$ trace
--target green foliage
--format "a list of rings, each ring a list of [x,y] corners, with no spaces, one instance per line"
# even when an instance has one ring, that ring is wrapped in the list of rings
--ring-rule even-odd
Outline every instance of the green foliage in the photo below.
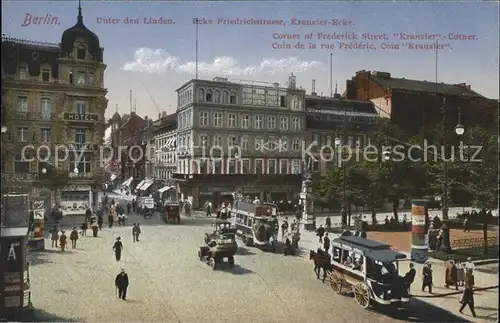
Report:
[[[70,180],[71,180],[69,171],[58,169],[49,169],[46,174],[41,173],[35,181],[33,186],[40,188],[44,188],[50,191],[55,192],[65,188],[69,185]]]

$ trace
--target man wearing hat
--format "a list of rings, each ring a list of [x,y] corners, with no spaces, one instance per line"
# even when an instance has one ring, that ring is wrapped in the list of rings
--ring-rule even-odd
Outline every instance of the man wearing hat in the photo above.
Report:
[[[118,298],[121,298],[122,300],[126,300],[127,288],[129,284],[129,281],[128,276],[124,269],[122,268],[120,273],[116,276],[115,281],[115,285],[118,290]]]
[[[121,257],[121,253],[123,249],[123,245],[121,241],[120,242],[121,238],[122,237],[118,237],[117,236],[116,241],[113,246],[113,250],[115,253],[116,261],[120,261]]]

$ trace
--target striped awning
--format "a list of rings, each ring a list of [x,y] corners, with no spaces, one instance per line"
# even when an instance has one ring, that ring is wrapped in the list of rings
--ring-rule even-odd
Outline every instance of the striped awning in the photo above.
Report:
[[[139,182],[139,185],[138,183],[135,189],[138,190],[140,189],[142,185],[145,185],[143,184],[147,181],[145,180],[141,180],[143,181]]]
[[[134,177],[130,177],[130,178],[123,182],[121,186],[127,187],[125,186],[130,186],[131,182],[132,184],[133,178]]]
[[[159,189],[158,190],[159,193],[162,193],[175,188],[172,186],[165,186]]]
[[[138,186],[138,190],[142,190],[144,191],[148,189],[154,182],[153,180],[145,180],[141,187]]]

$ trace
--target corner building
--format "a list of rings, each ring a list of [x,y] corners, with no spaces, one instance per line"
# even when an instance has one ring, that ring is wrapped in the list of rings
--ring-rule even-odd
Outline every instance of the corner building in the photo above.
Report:
[[[98,37],[84,25],[81,7],[78,8],[77,24],[63,32],[60,44],[54,44],[22,40],[6,37],[2,37],[2,109],[6,131],[2,134],[3,144],[2,173],[17,184],[15,191],[33,194],[35,198],[49,196],[45,190],[32,188],[32,182],[47,164],[37,159],[37,148],[43,146],[48,148],[38,149],[39,157],[46,158],[54,165],[56,145],[64,145],[73,152],[64,162],[59,162],[57,168],[67,168],[71,173],[70,184],[60,195],[61,206],[65,215],[85,213],[85,207],[95,205],[102,182],[102,167],[100,167],[99,150],[102,145],[106,126],[105,113],[108,101],[105,97],[107,91],[104,87],[104,73],[106,66],[103,62],[103,50],[100,46]],[[25,148],[26,157],[31,161],[22,158],[22,149],[28,145],[33,148]],[[75,156],[82,152],[84,157],[77,163]]]
[[[216,78],[212,80],[192,80],[177,89],[178,100],[177,115],[178,122],[177,139],[177,169],[174,176],[184,197],[192,196],[194,208],[209,200],[215,204],[232,199],[231,194],[235,191],[239,191],[246,195],[258,196],[262,201],[281,201],[290,200],[299,192],[302,167],[302,142],[304,138],[305,118],[304,101],[306,91],[295,87],[295,76],[291,75],[289,79],[288,87],[282,87],[277,83],[267,85],[234,83],[225,78]]]

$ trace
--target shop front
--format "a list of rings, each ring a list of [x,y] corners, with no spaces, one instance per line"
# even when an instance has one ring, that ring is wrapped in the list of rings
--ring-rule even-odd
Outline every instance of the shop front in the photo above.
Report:
[[[61,192],[60,201],[60,205],[63,215],[85,215],[86,210],[93,205],[94,195],[90,185],[72,185]]]

